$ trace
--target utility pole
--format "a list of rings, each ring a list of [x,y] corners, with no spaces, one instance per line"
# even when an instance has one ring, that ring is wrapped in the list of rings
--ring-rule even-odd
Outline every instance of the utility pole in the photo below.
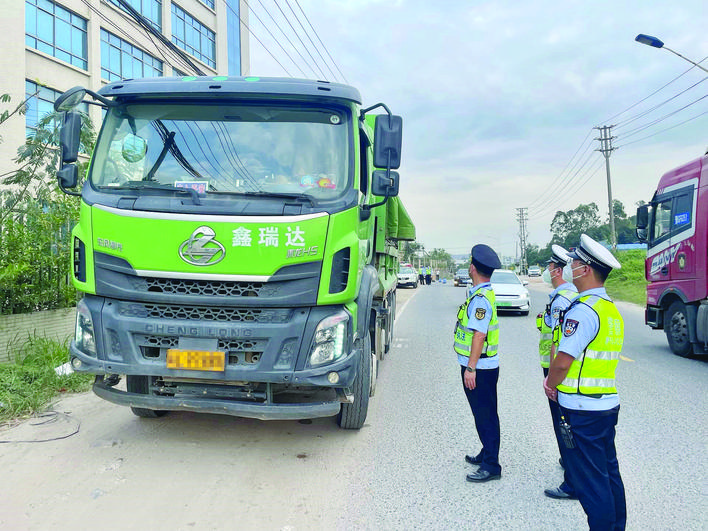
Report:
[[[607,126],[595,127],[593,128],[600,131],[601,136],[595,139],[600,142],[600,149],[596,150],[601,152],[604,156],[606,160],[607,192],[608,192],[608,202],[612,249],[616,250],[617,243],[616,238],[613,203],[610,172],[609,158],[612,152],[615,148],[612,147],[612,141],[615,137],[611,136],[611,130],[614,125]]]
[[[528,208],[517,208],[517,219],[519,222],[519,236],[521,256],[520,269],[521,274],[526,274],[527,270],[527,257],[526,253],[527,245],[527,236]]]

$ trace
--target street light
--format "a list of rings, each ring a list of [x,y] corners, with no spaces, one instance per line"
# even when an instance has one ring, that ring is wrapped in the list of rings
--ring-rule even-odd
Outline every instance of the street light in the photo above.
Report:
[[[676,55],[689,62],[700,69],[708,73],[708,69],[704,68],[699,64],[689,59],[677,52],[665,46],[663,42],[659,39],[655,37],[643,34],[639,34],[634,40],[638,42],[652,47],[658,48],[662,48]]]

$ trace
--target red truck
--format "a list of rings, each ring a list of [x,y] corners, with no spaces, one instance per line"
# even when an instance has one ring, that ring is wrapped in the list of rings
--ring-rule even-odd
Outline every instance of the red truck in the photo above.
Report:
[[[671,351],[680,356],[708,354],[708,153],[664,174],[650,203],[639,207],[637,211],[637,234],[640,240],[647,243],[647,256],[645,264],[645,275],[648,282],[645,321],[652,329],[664,329]]]

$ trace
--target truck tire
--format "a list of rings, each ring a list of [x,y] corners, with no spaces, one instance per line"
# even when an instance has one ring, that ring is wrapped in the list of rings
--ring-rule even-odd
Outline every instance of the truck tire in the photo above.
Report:
[[[670,305],[668,310],[665,315],[665,331],[670,348],[673,353],[684,358],[692,354],[692,346],[689,339],[688,324],[688,318],[685,306],[681,301],[675,301]]]
[[[132,393],[145,394],[149,394],[149,376],[144,376],[128,375],[126,378],[126,383],[127,391]],[[143,418],[156,418],[161,417],[167,414],[168,411],[147,409],[145,408],[131,407],[131,411],[137,416]]]
[[[362,341],[362,346],[356,376],[352,387],[354,398],[352,403],[345,403],[341,405],[340,412],[337,417],[338,426],[344,429],[360,429],[363,425],[366,418],[368,409],[371,373],[371,357],[372,357],[370,336],[366,334]]]

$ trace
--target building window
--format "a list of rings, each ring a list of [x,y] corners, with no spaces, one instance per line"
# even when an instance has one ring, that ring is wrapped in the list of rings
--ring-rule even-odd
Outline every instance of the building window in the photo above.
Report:
[[[53,106],[54,102],[61,93],[28,80],[26,80],[26,100],[27,98],[25,119],[26,123],[26,136],[31,136],[36,132],[39,121],[46,115],[54,112]],[[81,112],[88,114],[88,103],[82,103],[76,108]],[[54,126],[59,125],[55,123]]]
[[[149,54],[101,28],[101,77],[110,81],[148,77],[158,77],[163,75],[163,63]]]
[[[87,46],[87,21],[83,18],[49,0],[26,0],[25,11],[26,35],[25,39],[26,45],[55,57],[82,69],[87,70],[87,61],[88,57]]]
[[[200,0],[201,2],[212,9],[212,10],[215,9],[215,4],[214,0]]]
[[[213,68],[216,66],[215,59],[215,33],[202,24],[174,3],[171,4],[172,18],[172,41],[187,52]]]
[[[160,31],[162,30],[162,0],[123,0],[137,11],[151,23],[154,27]],[[121,9],[124,9],[117,0],[109,0],[110,3]]]

